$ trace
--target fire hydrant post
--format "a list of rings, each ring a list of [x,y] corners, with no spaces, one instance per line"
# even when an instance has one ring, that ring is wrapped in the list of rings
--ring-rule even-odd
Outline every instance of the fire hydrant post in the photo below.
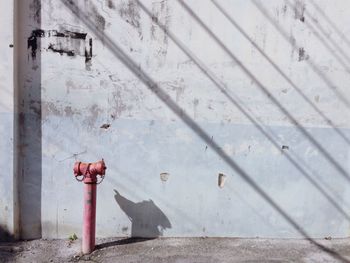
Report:
[[[83,254],[90,254],[94,250],[95,244],[95,236],[96,214],[96,185],[104,179],[106,167],[103,158],[102,160],[94,163],[88,163],[76,162],[74,166],[74,173],[76,180],[84,182],[84,200],[83,223],[82,246],[82,250]],[[98,177],[96,176],[100,176],[100,180],[98,183]]]

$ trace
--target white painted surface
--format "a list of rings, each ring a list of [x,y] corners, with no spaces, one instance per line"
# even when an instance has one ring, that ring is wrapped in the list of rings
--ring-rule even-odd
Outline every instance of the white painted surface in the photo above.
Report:
[[[258,51],[215,6],[212,1],[185,1],[223,44],[218,43],[177,1],[141,1],[154,16],[153,21],[135,1],[73,1],[80,13],[74,14],[67,3],[46,0],[41,3],[40,29],[87,33],[86,40],[46,36],[38,38],[42,46],[37,52],[38,58],[33,62],[28,49],[23,67],[40,62],[39,69],[34,69],[34,83],[40,83],[42,165],[41,210],[42,233],[43,237],[66,237],[73,232],[80,233],[82,212],[82,185],[74,181],[72,169],[75,160],[94,161],[104,157],[108,167],[106,179],[98,188],[97,232],[99,236],[117,236],[130,234],[136,227],[141,235],[149,235],[165,224],[158,234],[166,236],[234,236],[295,237],[300,235],[248,185],[217,153],[223,151],[237,164],[286,212],[312,236],[349,236],[349,221],[346,217],[349,212],[349,156],[350,120],[349,107],[350,93],[347,86],[350,76],[347,68],[350,62],[344,54],[348,54],[348,44],[309,1],[297,1],[297,7],[293,8],[281,0],[265,1],[217,1],[244,31],[293,83],[294,87],[283,78]],[[163,91],[219,146],[219,151],[212,148],[162,102],[125,65],[117,56],[121,50],[138,66],[135,71],[141,70],[154,80]],[[325,1],[316,2],[345,36],[350,30],[346,11],[349,4],[347,0]],[[338,210],[287,158],[288,153],[338,206]],[[91,37],[93,45],[91,65],[85,63],[85,50]],[[224,189],[217,188],[217,177],[220,172],[229,175]],[[37,26],[27,26],[22,35],[24,53],[26,48],[26,40]],[[123,208],[124,200],[130,209],[136,211],[133,226]],[[202,65],[226,95],[200,70],[196,63]],[[53,52],[51,47],[74,51],[75,56]],[[273,25],[257,6],[262,6],[274,20]],[[134,204],[117,197],[119,204],[114,198],[114,189]],[[168,36],[158,27],[157,22],[164,24],[172,38]],[[34,85],[29,73],[23,87]],[[232,101],[236,101],[253,119],[248,118]],[[160,173],[170,173],[166,183],[160,178]],[[252,119],[264,130],[265,135],[252,124]],[[252,76],[258,80],[269,94],[264,93]],[[148,222],[149,217],[160,224],[154,226]],[[150,210],[155,204],[162,212]],[[107,129],[99,128],[106,123],[112,125]],[[331,51],[318,38],[320,34]],[[31,113],[29,93],[26,102]],[[266,133],[275,141],[275,145],[268,140]],[[312,70],[314,64],[320,76]],[[323,36],[320,29],[328,34]]]
[[[13,29],[14,13],[14,1],[6,1],[6,3],[2,2],[0,4],[0,29],[2,40],[0,43],[0,121],[0,180],[0,239],[6,239],[13,235],[17,235],[16,220],[17,220],[16,203],[16,185],[14,164],[15,164],[14,154],[15,150],[14,133],[14,91],[14,54],[12,45],[14,44],[14,33]]]

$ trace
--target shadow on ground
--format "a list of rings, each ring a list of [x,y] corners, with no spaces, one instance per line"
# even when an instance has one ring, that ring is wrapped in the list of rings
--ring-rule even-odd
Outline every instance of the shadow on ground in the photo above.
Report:
[[[13,235],[8,231],[4,228],[0,226],[0,262],[13,262],[15,256],[18,249],[13,242],[15,239]]]
[[[101,249],[116,246],[126,245],[135,243],[149,241],[149,240],[153,240],[155,238],[141,238],[131,237],[129,238],[119,239],[117,240],[108,242],[101,244],[96,245],[95,250]]]

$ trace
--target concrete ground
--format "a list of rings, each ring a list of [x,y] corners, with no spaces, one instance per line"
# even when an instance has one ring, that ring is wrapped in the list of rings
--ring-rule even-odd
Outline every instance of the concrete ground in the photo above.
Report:
[[[24,242],[10,243],[0,243],[0,262],[95,262],[132,263],[141,262],[152,262],[159,263],[163,262],[190,263],[207,263],[212,262],[216,263],[237,262],[341,262],[313,245],[308,240],[286,239],[259,239],[209,238],[159,238],[154,240],[136,239],[99,239],[97,248],[92,254],[84,256],[80,254],[80,240],[73,241],[63,240],[37,240]],[[333,250],[340,255],[350,260],[350,239],[325,239],[316,241]]]

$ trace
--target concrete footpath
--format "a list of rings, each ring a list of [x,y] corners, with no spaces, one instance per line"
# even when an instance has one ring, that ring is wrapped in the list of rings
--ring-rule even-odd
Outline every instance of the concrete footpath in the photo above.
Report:
[[[341,262],[341,260],[336,259],[321,249],[315,246],[306,240],[294,239],[268,239],[202,238],[169,238],[147,239],[114,239],[99,239],[97,248],[91,255],[80,255],[80,240],[71,241],[67,240],[40,240],[12,243],[0,243],[0,262],[97,262],[130,263],[143,262],[191,263],[262,262]],[[350,262],[350,239],[332,239],[328,238],[316,240],[319,243],[329,248],[337,254]]]

